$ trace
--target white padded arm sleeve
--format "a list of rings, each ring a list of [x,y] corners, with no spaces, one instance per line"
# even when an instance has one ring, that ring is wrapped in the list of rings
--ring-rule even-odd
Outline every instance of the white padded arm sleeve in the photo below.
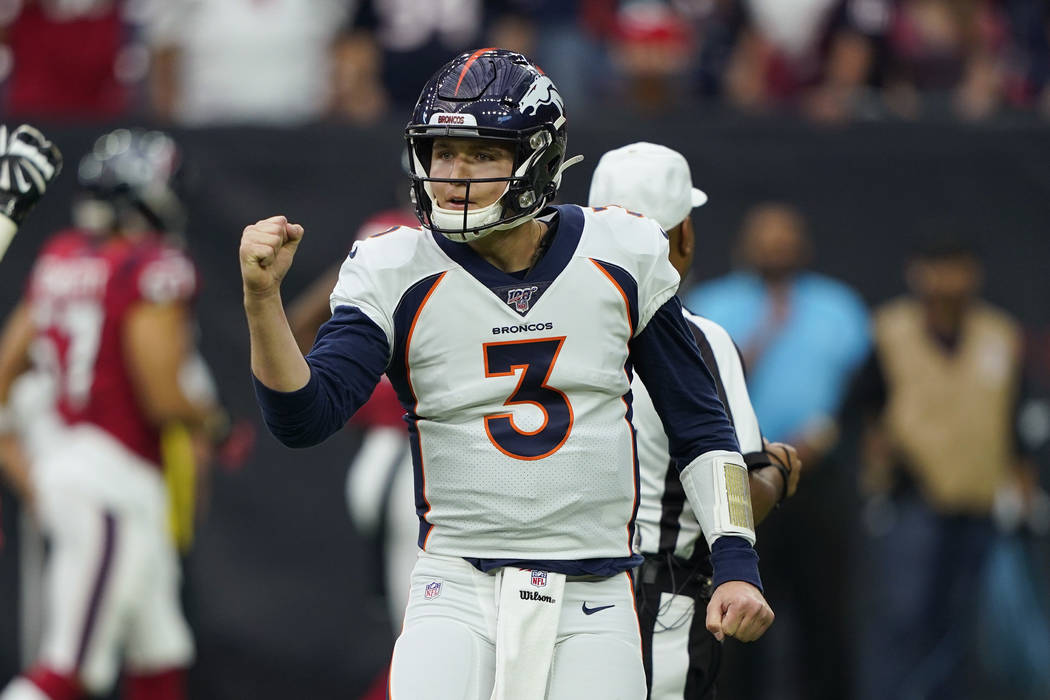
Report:
[[[685,492],[710,547],[721,536],[740,536],[753,545],[756,540],[752,510],[747,468],[741,455],[735,451],[710,451],[695,459],[681,472],[680,477]]]

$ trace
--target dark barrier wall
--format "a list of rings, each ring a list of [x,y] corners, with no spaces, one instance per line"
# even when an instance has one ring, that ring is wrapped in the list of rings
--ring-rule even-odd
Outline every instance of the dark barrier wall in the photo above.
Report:
[[[1019,316],[1037,339],[1050,329],[1050,128],[941,125],[861,125],[831,131],[766,123],[672,122],[573,124],[569,149],[588,158],[565,175],[564,201],[583,202],[592,168],[603,150],[637,140],[657,141],[681,150],[692,163],[695,181],[712,200],[693,217],[700,237],[695,279],[721,274],[730,264],[731,239],[746,208],[771,197],[796,203],[809,218],[816,249],[815,268],[852,282],[871,303],[880,301],[902,290],[902,263],[915,237],[936,227],[978,236],[988,266],[987,296]],[[391,635],[376,596],[382,585],[371,551],[351,531],[344,504],[344,472],[356,443],[352,433],[341,434],[319,448],[294,453],[280,446],[262,431],[253,459],[239,472],[215,471],[208,512],[187,570],[188,596],[200,649],[193,687],[200,698],[354,698],[386,662]],[[249,380],[247,334],[241,308],[236,242],[244,225],[278,212],[304,224],[308,232],[284,288],[286,301],[346,252],[356,227],[373,211],[394,205],[399,187],[400,130],[395,127],[366,131],[335,127],[302,130],[225,129],[177,133],[189,165],[190,247],[206,282],[199,304],[203,348],[233,413],[258,420]],[[34,255],[46,235],[66,223],[76,161],[102,129],[49,130],[67,157],[67,170],[0,263],[0,312],[7,313],[20,293]],[[15,543],[9,538],[0,555],[0,683],[16,670]],[[12,509],[5,493],[4,524],[10,528]]]

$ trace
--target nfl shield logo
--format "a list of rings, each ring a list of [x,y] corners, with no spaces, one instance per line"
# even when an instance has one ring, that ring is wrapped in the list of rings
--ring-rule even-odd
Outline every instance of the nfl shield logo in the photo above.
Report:
[[[428,600],[433,599],[439,596],[441,591],[442,585],[442,581],[433,581],[426,585],[425,588],[424,597]]]
[[[531,584],[535,587],[545,587],[547,584],[548,571],[531,570]]]

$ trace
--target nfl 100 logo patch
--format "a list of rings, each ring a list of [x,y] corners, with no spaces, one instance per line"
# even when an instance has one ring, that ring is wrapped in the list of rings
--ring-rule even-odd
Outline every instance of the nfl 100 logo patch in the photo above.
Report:
[[[520,284],[496,287],[491,290],[500,298],[504,299],[506,304],[517,313],[524,317],[529,311],[531,307],[537,303],[541,296],[551,283],[543,281],[525,285]]]
[[[442,581],[437,580],[429,583],[425,586],[424,597],[427,601],[433,599],[440,595],[442,587]]]
[[[547,584],[548,571],[531,570],[531,584],[535,587],[545,587]]]
[[[507,304],[515,308],[516,311],[523,314],[529,310],[531,301],[534,293],[538,291],[538,286],[533,286],[529,287],[511,289],[507,290]]]

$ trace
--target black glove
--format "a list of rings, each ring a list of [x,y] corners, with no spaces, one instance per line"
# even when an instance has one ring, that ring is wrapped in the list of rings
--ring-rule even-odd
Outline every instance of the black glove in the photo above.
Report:
[[[41,132],[31,126],[23,124],[9,134],[5,125],[0,125],[0,214],[5,215],[17,225],[21,224],[26,216],[61,170],[62,158],[59,149],[46,139]]]

